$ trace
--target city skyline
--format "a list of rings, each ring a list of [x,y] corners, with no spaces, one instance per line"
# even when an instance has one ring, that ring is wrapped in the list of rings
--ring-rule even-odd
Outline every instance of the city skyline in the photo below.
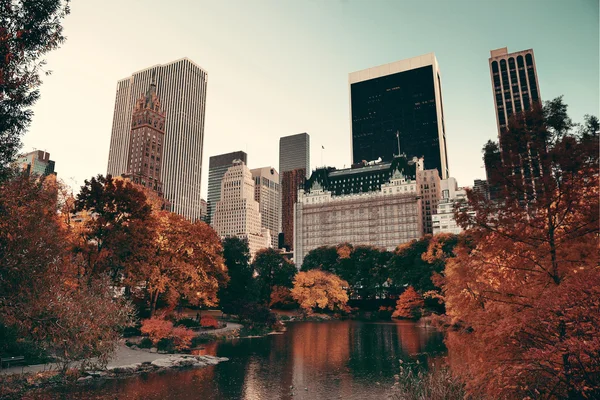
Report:
[[[61,175],[77,192],[84,179],[105,172],[114,102],[114,83],[133,71],[188,56],[211,74],[211,88],[208,92],[201,197],[207,196],[207,157],[242,149],[250,155],[253,167],[278,164],[277,143],[279,137],[308,131],[312,137],[311,158],[320,162],[323,145],[323,163],[341,168],[350,165],[348,73],[434,51],[442,68],[449,169],[461,186],[471,186],[474,179],[486,177],[480,151],[486,141],[497,137],[496,123],[488,63],[489,51],[506,46],[513,51],[531,48],[535,50],[539,79],[546,101],[563,94],[575,121],[580,122],[584,114],[598,112],[598,92],[587,88],[598,86],[598,53],[597,4],[580,1],[578,7],[552,3],[541,9],[533,3],[520,4],[521,16],[534,11],[538,18],[519,24],[509,31],[497,29],[488,21],[490,5],[472,6],[471,2],[454,2],[451,8],[459,15],[452,23],[452,32],[439,36],[440,29],[450,28],[444,17],[450,6],[440,2],[426,2],[422,5],[386,2],[370,7],[352,1],[295,5],[260,1],[252,7],[239,2],[240,10],[224,28],[217,25],[230,9],[226,5],[209,2],[190,6],[190,17],[200,10],[207,16],[205,28],[188,23],[189,16],[175,17],[178,5],[162,8],[158,3],[143,9],[125,4],[117,5],[123,12],[116,16],[111,11],[117,4],[102,9],[76,2],[65,22],[65,32],[69,39],[62,48],[49,55],[47,68],[55,73],[45,78],[30,131],[24,136],[23,154],[34,148],[50,150],[61,167]],[[178,26],[158,39],[159,47],[135,34],[141,24],[172,17]],[[426,8],[432,31],[406,42],[396,40],[415,30]],[[353,34],[353,24],[364,17],[381,25],[394,19],[403,22],[382,30],[365,27]],[[100,37],[101,24],[91,22],[105,17],[113,20],[115,28],[90,46],[90,39]],[[517,21],[526,19],[512,14],[508,5],[505,10],[493,9],[499,20],[505,15]],[[93,137],[96,151],[90,155],[77,143],[89,143]],[[279,54],[280,41],[286,44],[286,52],[276,58],[264,58],[265,53]],[[290,27],[281,38],[272,38],[266,33]],[[81,136],[82,120],[95,122]],[[305,30],[297,20],[311,20],[311,29]],[[134,22],[128,16],[134,9],[142,14]],[[573,69],[572,60],[576,60],[576,74],[565,75],[564,71]],[[81,60],[94,68],[83,68],[72,60]],[[242,31],[255,30],[251,38],[244,38]],[[247,80],[251,70],[255,73],[253,80]],[[577,20],[575,27],[564,20]],[[189,40],[200,35],[204,41]],[[84,95],[89,101],[79,101]],[[241,29],[230,29],[237,24]]]

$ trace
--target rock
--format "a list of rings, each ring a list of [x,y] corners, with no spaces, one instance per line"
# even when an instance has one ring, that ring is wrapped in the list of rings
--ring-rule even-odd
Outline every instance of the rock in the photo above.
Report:
[[[197,367],[203,367],[209,365],[215,365],[222,361],[226,361],[229,359],[225,358],[206,356],[179,355],[175,356],[171,356],[167,358],[158,359],[153,361],[152,364],[153,365],[160,368],[174,368]]]
[[[84,376],[86,377],[81,377],[77,379],[77,382],[82,382],[87,381],[91,379],[93,379],[93,377],[91,376]]]
[[[88,376],[93,377],[103,377],[107,375],[107,372],[103,371],[91,370],[93,371],[87,371],[85,372]]]
[[[157,353],[158,351],[158,349],[154,347],[150,349],[150,353]]]
[[[131,344],[130,349],[134,350],[138,350],[140,348],[136,345],[132,345]]]
[[[119,366],[114,367],[110,368],[109,369],[115,373],[119,374],[120,373],[131,373],[137,371],[137,370],[141,365],[141,363],[134,363],[134,364]]]

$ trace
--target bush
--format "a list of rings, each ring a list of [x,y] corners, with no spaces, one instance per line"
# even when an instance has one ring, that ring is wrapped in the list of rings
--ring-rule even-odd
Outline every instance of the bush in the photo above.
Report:
[[[180,350],[189,348],[190,345],[195,333],[187,328],[179,326],[175,328],[171,322],[157,318],[153,318],[142,321],[141,332],[148,335],[154,344],[156,344],[158,348],[163,339],[168,339],[174,347]],[[171,347],[169,350],[163,350],[166,351],[172,351]],[[161,345],[165,347],[165,342]]]
[[[200,326],[203,328],[218,328],[219,324],[217,320],[212,316],[208,315],[201,317]]]
[[[262,325],[269,327],[273,326],[277,322],[277,318],[275,314],[266,306],[255,303],[246,303],[240,311],[238,315],[241,320],[250,322],[250,323]]]
[[[197,335],[199,336],[195,336],[192,338],[190,347],[192,348],[196,348],[200,345],[208,343],[214,340],[212,339],[214,338],[209,337],[209,335]]]
[[[141,334],[140,326],[133,326],[129,327],[125,327],[122,334],[124,338],[127,338],[137,336],[141,336],[142,332]]]
[[[393,307],[389,307],[381,306],[379,309],[379,314],[378,312],[379,319],[389,320],[392,318],[392,314],[394,310],[394,308]]]
[[[148,338],[144,338],[139,342],[138,347],[141,348],[152,348],[153,344],[152,340]]]
[[[201,326],[201,323],[196,320],[197,319],[189,318],[185,318],[178,320],[175,322],[175,326],[182,326],[188,328],[197,328]]]
[[[158,351],[164,351],[170,353],[174,352],[175,350],[174,340],[171,338],[162,338],[157,342],[156,346]]]

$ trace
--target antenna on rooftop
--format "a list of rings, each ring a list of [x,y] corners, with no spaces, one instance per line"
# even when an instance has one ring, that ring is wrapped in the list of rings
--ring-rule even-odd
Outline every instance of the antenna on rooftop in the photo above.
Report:
[[[399,131],[398,129],[396,133],[398,148],[398,155],[399,157],[401,153],[400,152],[400,146],[399,135]]]

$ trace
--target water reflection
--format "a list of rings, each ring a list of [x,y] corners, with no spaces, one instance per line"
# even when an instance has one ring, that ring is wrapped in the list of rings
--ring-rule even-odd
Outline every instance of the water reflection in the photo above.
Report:
[[[400,359],[414,361],[418,360],[426,365],[429,358],[445,353],[442,335],[431,329],[421,328],[410,322],[371,323],[351,321],[289,323],[286,334],[268,336],[263,338],[241,339],[204,345],[203,353],[228,357],[230,361],[205,369],[157,373],[121,380],[100,382],[90,387],[70,389],[62,392],[40,393],[28,397],[34,399],[64,398],[69,399],[87,398],[92,399],[325,399],[354,399],[386,398],[393,383],[393,375],[397,373]]]

